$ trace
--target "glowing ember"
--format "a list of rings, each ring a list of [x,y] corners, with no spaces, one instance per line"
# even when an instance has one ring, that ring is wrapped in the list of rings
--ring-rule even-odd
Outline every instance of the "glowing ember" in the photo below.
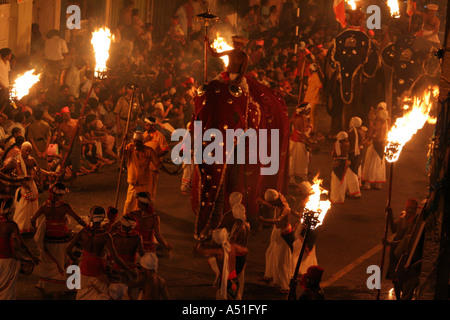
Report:
[[[387,4],[390,9],[391,16],[395,18],[399,18],[400,16],[400,11],[399,7],[398,0],[388,0],[387,3]]]
[[[34,75],[35,70],[33,69],[18,77],[15,82],[12,88],[12,92],[11,94],[15,99],[20,100],[25,96],[28,95],[29,91],[40,79],[41,74],[37,75]]]
[[[346,3],[350,6],[352,10],[356,10],[356,4],[355,0],[347,0]]]
[[[316,228],[321,225],[328,211],[331,207],[331,202],[328,200],[325,201],[321,200],[321,194],[328,194],[328,191],[322,188],[322,180],[316,176],[313,180],[313,184],[311,187],[312,194],[309,196],[308,201],[305,206],[306,210],[318,213],[318,224],[313,227]]]
[[[218,32],[216,38],[214,41],[212,45],[212,46],[218,53],[226,51],[233,50],[234,48],[229,45],[228,44],[225,40],[225,39],[219,36],[219,34]],[[228,56],[223,56],[221,58],[225,65],[227,67],[229,63],[229,59]]]
[[[414,97],[412,107],[402,118],[398,118],[388,134],[388,142],[385,148],[385,157],[388,162],[393,162],[397,161],[404,145],[408,142],[417,131],[423,127],[430,117],[429,114],[431,110],[432,106],[430,99],[432,93],[430,89],[421,97]],[[433,94],[436,94],[436,90],[433,88]]]
[[[109,58],[109,51],[111,43],[113,36],[108,28],[103,28],[93,32],[91,42],[94,48],[96,62],[95,73],[95,77],[102,77],[102,73],[106,73],[107,68],[106,64]]]

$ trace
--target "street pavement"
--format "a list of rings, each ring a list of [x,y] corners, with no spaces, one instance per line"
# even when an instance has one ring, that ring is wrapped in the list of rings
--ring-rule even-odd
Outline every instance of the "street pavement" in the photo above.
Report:
[[[388,182],[380,191],[372,190],[363,192],[361,200],[347,199],[344,204],[332,206],[323,223],[317,230],[316,248],[318,263],[324,270],[322,285],[327,300],[376,300],[377,290],[368,289],[366,282],[371,274],[367,274],[367,268],[372,265],[380,266],[381,260],[381,241],[384,235],[385,221],[385,211],[388,195]],[[158,272],[167,282],[170,298],[176,300],[215,300],[215,290],[212,286],[214,275],[205,258],[194,257],[193,250],[196,242],[193,237],[195,217],[192,212],[189,197],[180,193],[181,175],[173,176],[161,173],[159,177],[157,196],[155,207],[160,213],[163,235],[174,247],[171,256],[160,258]],[[420,201],[426,199],[428,192],[428,175],[426,169],[428,148],[433,131],[433,125],[426,124],[404,148],[399,160],[394,167],[392,201],[394,217],[398,217],[403,208],[405,200],[410,197],[415,197]],[[118,178],[117,165],[102,168],[101,172],[78,178],[70,192],[65,198],[79,215],[87,217],[90,207],[97,205],[106,207],[114,205]],[[276,289],[255,279],[264,273],[265,253],[269,243],[271,229],[265,227],[250,238],[248,261],[245,275],[244,300],[285,300],[286,296],[278,293]],[[310,181],[318,173],[326,190],[330,188],[332,158],[331,153],[333,142],[326,140],[319,145],[318,149],[313,153],[309,171]],[[49,299],[53,297],[43,296],[34,287],[38,280],[38,266],[30,276],[20,275],[17,290],[18,300],[31,300]],[[329,131],[330,119],[324,108],[319,107],[319,129],[324,135]],[[381,300],[393,299],[389,291],[392,287],[391,282],[383,280],[381,291]],[[118,209],[122,211],[127,187],[126,176],[123,174]],[[33,250],[37,250],[33,239],[26,239],[27,243]],[[40,204],[47,198],[48,193],[44,192],[40,197]],[[387,270],[388,256],[387,250],[384,270]],[[387,176],[389,180],[389,165],[386,165]],[[68,295],[65,299],[73,299],[74,295]],[[175,166],[168,166],[173,171]]]

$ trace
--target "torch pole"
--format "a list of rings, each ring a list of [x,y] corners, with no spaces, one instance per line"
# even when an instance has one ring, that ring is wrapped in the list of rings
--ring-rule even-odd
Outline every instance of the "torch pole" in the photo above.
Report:
[[[208,35],[208,21],[205,21],[205,37],[204,56],[204,83],[207,83],[207,74],[208,66],[207,68],[208,60],[208,51],[209,41],[206,40],[206,39]]]
[[[389,219],[388,210],[390,210],[391,206],[392,187],[393,175],[394,162],[390,162],[390,178],[389,185],[388,202],[386,210],[385,229],[384,237],[382,254],[382,258],[380,266],[380,289],[377,290],[377,295],[376,300],[380,300],[381,289],[381,285],[383,277],[383,270],[385,261],[386,245],[389,223]]]
[[[72,152],[72,150],[74,142],[78,135],[81,125],[82,118],[84,117],[84,113],[87,105],[92,93],[93,89],[93,85],[91,85],[90,89],[87,96],[83,106],[80,112],[80,115],[73,135],[70,142],[68,151],[66,153],[60,165],[60,174],[59,176],[60,182],[62,178],[63,180],[66,163],[68,158]]]
[[[301,263],[306,246],[306,242],[311,226],[308,222],[307,227],[305,233],[301,250],[297,261],[296,266],[293,277],[292,278],[289,285],[290,289],[287,298],[287,300],[297,300],[296,290],[297,288],[297,279]]]
[[[301,72],[299,76],[300,76],[299,90],[298,97],[298,101],[297,105],[299,105],[300,104],[303,90],[303,84],[304,74],[306,63],[306,56],[305,56],[303,61],[302,66]]]
[[[120,163],[119,174],[116,192],[115,203],[115,208],[117,208],[121,183],[121,180],[125,158],[125,148],[127,140],[128,133],[133,104],[136,86],[133,86],[133,90],[129,108],[127,121],[126,128],[123,138],[123,140],[121,148],[121,159]]]

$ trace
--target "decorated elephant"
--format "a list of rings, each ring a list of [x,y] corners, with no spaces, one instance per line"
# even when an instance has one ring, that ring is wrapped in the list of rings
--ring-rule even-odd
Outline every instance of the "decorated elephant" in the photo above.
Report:
[[[223,215],[231,209],[229,203],[229,195],[233,192],[241,192],[243,196],[242,204],[246,207],[247,220],[251,223],[257,221],[257,198],[262,197],[266,189],[270,188],[275,189],[283,193],[287,191],[287,187],[289,163],[289,119],[285,103],[281,97],[269,88],[261,84],[251,77],[246,76],[249,92],[242,91],[240,87],[221,80],[213,80],[198,89],[195,99],[195,109],[190,129],[194,137],[194,141],[203,141],[200,150],[195,151],[215,157],[214,163],[205,160],[196,162],[192,181],[191,202],[196,218],[194,238],[202,240],[209,236],[219,223]],[[220,152],[216,149],[211,150],[213,143],[217,143],[218,136],[211,137],[209,129],[217,129],[224,139],[218,143],[223,148]],[[240,154],[238,149],[242,146],[242,141],[246,141],[244,154]],[[235,136],[226,136],[229,132],[234,130]],[[263,174],[270,167],[273,172]],[[271,158],[271,163],[267,162],[269,153]],[[235,159],[234,163],[229,159]]]
[[[325,82],[325,91],[331,99],[331,106],[327,106],[328,111],[332,118],[332,123],[331,134],[335,134],[340,131],[345,129],[348,124],[351,117],[357,116],[363,119],[367,117],[370,107],[362,103],[363,99],[363,93],[365,88],[364,83],[375,76],[380,66],[380,60],[376,45],[361,27],[362,21],[359,10],[350,11],[351,18],[349,22],[349,27],[336,36],[330,49],[329,49],[326,61],[326,68],[327,78]]]
[[[405,30],[404,36],[399,38],[395,43],[388,44],[383,50],[381,55],[382,61],[384,66],[392,71],[391,76],[389,80],[392,82],[390,96],[392,107],[392,115],[394,118],[403,116],[403,106],[401,102],[405,97],[409,97],[421,92],[430,84],[438,84],[439,80],[440,61],[434,53],[438,50],[433,43],[425,38],[415,36],[415,34],[420,28],[421,24],[413,22],[410,30]]]

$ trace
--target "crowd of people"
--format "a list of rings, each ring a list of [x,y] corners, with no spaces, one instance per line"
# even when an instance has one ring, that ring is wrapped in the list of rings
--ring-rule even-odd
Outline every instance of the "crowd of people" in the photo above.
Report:
[[[203,82],[203,52],[205,36],[202,29],[193,27],[193,17],[204,10],[197,1],[189,0],[177,10],[164,37],[157,42],[153,36],[153,25],[142,21],[132,1],[127,2],[118,25],[112,31],[114,35],[106,79],[96,80],[95,61],[88,38],[76,38],[67,43],[56,29],[42,36],[37,25],[33,25],[30,65],[41,65],[42,79],[21,101],[11,101],[8,94],[11,76],[19,74],[20,70],[10,49],[1,49],[0,74],[1,94],[0,129],[1,167],[2,181],[20,185],[11,193],[13,201],[3,201],[1,222],[6,222],[15,209],[14,220],[17,226],[0,231],[0,239],[8,238],[13,234],[22,242],[22,234],[33,234],[41,253],[40,258],[30,255],[35,262],[40,260],[40,280],[36,288],[47,290],[49,283],[65,283],[64,268],[70,260],[80,260],[82,289],[76,298],[87,299],[116,296],[113,291],[138,299],[139,293],[132,290],[141,287],[140,299],[168,298],[165,282],[156,275],[157,263],[155,241],[169,252],[173,246],[161,235],[159,215],[153,210],[159,171],[174,174],[165,168],[163,158],[170,151],[172,131],[187,127],[193,115],[196,88]],[[290,183],[302,186],[307,182],[311,146],[324,136],[317,129],[317,106],[323,102],[321,92],[327,53],[338,30],[336,20],[319,19],[319,7],[310,4],[306,16],[296,20],[296,1],[286,1],[280,13],[278,6],[269,6],[266,0],[246,8],[244,15],[238,17],[237,29],[226,18],[210,27],[209,39],[229,33],[240,34],[245,41],[248,60],[247,75],[278,92],[288,104],[298,105],[292,118],[293,131],[290,149]],[[385,179],[384,158],[380,153],[380,145],[386,141],[388,115],[385,102],[374,106],[366,128],[359,117],[352,118],[348,130],[337,133],[333,153],[333,169],[330,199],[333,204],[342,203],[346,197],[361,197],[360,188],[380,188]],[[69,190],[59,181],[68,176],[72,184],[79,175],[89,174],[115,163],[121,166],[120,157],[124,153],[129,186],[123,217],[117,220],[117,208],[93,207],[88,221],[80,218],[62,198]],[[232,224],[225,224],[212,236],[215,244],[212,248],[198,247],[198,252],[209,257],[214,270],[218,270],[217,259],[228,267],[217,273],[220,298],[241,298],[243,287],[237,279],[243,274],[249,229],[243,206],[237,201],[230,212]],[[276,225],[279,241],[268,247],[266,272],[261,281],[275,283],[285,295],[289,290],[295,239],[301,239],[301,229],[292,230],[289,221],[290,210],[283,196],[275,190],[267,190],[265,202],[280,212],[278,220],[265,221]],[[111,264],[118,284],[137,277],[136,258],[139,254],[141,279],[128,283],[128,293],[120,286],[110,286],[100,277]],[[208,64],[208,79],[213,79],[224,70],[223,61],[214,57]],[[317,290],[324,269],[301,270],[306,276],[312,275],[313,290]],[[68,227],[66,215],[72,216],[82,229],[74,238]],[[375,41],[386,42],[389,34],[382,31],[371,36]],[[49,190],[49,199],[39,207],[38,195],[45,190]],[[292,42],[297,25],[300,32],[295,48]],[[102,255],[105,247],[110,254],[107,262]],[[16,297],[13,291],[7,291],[6,298]],[[18,268],[9,266],[12,275],[17,274]],[[33,176],[23,181],[13,180],[24,176]],[[36,224],[41,215],[46,219]]]

